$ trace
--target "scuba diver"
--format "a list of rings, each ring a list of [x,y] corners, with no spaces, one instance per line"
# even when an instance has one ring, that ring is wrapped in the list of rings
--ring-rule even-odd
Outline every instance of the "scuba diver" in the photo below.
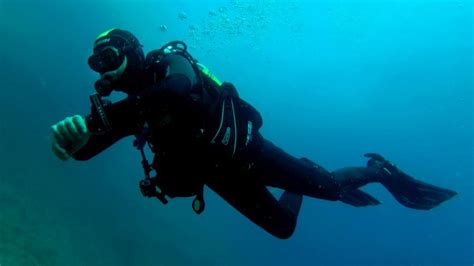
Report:
[[[185,43],[178,41],[171,42],[145,55],[139,40],[130,32],[119,29],[111,29],[99,35],[94,43],[93,53],[87,61],[91,69],[100,74],[100,78],[95,84],[96,94],[90,96],[91,113],[85,116],[75,115],[64,119],[51,127],[53,136],[52,149],[55,155],[64,161],[71,157],[80,161],[89,160],[124,137],[135,136],[134,146],[141,152],[145,178],[138,183],[142,194],[147,197],[155,197],[165,204],[173,197],[194,197],[192,208],[198,214],[204,210],[205,204],[203,190],[206,185],[250,220],[277,238],[286,239],[293,234],[302,202],[304,196],[333,201],[340,201],[356,207],[379,205],[378,200],[360,189],[364,185],[376,182],[381,184],[405,207],[427,211],[455,196],[456,192],[420,181],[408,175],[382,156],[375,153],[364,154],[369,159],[366,166],[344,168],[331,172],[307,158],[296,158],[263,137],[259,130],[262,125],[262,118],[257,110],[240,97],[232,83],[222,82],[188,53]],[[107,98],[114,90],[128,94],[125,99],[113,103]],[[275,187],[284,190],[278,200],[266,187]],[[144,150],[146,144],[154,154],[153,163],[148,162]]]

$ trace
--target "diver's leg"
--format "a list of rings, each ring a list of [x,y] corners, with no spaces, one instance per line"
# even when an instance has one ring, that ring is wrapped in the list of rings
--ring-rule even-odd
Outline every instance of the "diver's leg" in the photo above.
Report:
[[[366,154],[367,157],[376,156],[368,161],[367,167],[347,167],[336,170],[331,173],[333,177],[341,185],[340,201],[357,207],[381,204],[377,199],[359,189],[361,187],[370,183],[376,182],[381,184],[404,206],[415,209],[428,210],[437,206],[443,202],[458,194],[454,191],[439,187],[417,180],[403,172],[381,156],[376,154]],[[303,157],[303,160],[318,167],[315,163]]]
[[[340,201],[351,205],[356,207],[360,207],[381,204],[378,200],[365,192],[359,189],[361,187],[369,183],[376,182],[380,182],[380,177],[377,172],[370,168],[364,167],[346,167],[332,172],[333,176],[341,185],[342,189],[340,195]]]
[[[260,180],[266,185],[275,187],[312,197],[329,200],[339,200],[345,203],[355,206],[362,206],[377,205],[381,202],[357,188],[371,182],[378,182],[378,177],[372,173],[367,172],[367,168],[363,167],[357,167],[345,168],[334,172],[330,172],[306,158],[298,159],[290,155],[270,142],[262,138],[258,151],[252,155],[252,166],[250,170],[255,179]]]
[[[366,154],[370,159],[367,164],[367,167],[349,167],[336,170],[332,174],[342,188],[339,201],[355,206],[364,206],[381,204],[378,200],[369,195],[358,188],[373,182],[379,182],[395,197],[398,202],[407,207],[422,210],[429,210],[448,200],[457,194],[455,191],[435,186],[415,179],[402,171],[378,154]],[[304,159],[311,163],[311,161]]]
[[[288,154],[268,141],[262,140],[261,148],[253,160],[252,171],[256,179],[261,179],[265,185],[272,186],[313,197],[331,200],[338,200],[354,206],[360,206],[379,205],[379,201],[358,188],[373,182],[379,182],[391,192],[398,202],[407,207],[417,209],[428,210],[433,208],[456,195],[455,191],[435,186],[415,179],[402,171],[378,154],[366,154],[370,159],[365,167],[349,167],[330,172],[306,158],[298,159]]]
[[[253,222],[271,234],[282,239],[287,239],[292,235],[295,229],[298,216],[302,202],[302,195],[298,195],[290,192],[284,192],[278,201],[269,191],[265,186],[256,180],[246,176],[238,176],[234,173],[229,176],[222,176],[210,179],[207,183],[208,186],[230,204]]]
[[[264,183],[265,185],[279,188],[312,197],[334,201],[340,199],[341,186],[337,179],[328,171],[322,167],[313,163],[309,163],[309,160],[295,158],[276,146],[270,141],[262,139],[262,141],[257,152],[253,154],[250,160],[251,164],[250,173],[256,179]]]

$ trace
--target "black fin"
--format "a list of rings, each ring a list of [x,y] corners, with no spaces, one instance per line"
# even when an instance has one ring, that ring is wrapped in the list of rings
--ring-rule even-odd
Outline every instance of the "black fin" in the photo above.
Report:
[[[356,207],[373,206],[381,204],[382,203],[375,198],[363,191],[359,189],[351,189],[344,191],[341,195],[340,201],[345,203]]]
[[[457,195],[457,192],[447,189],[435,186],[415,179],[400,171],[391,178],[388,178],[381,182],[390,192],[396,199],[399,203],[407,207],[420,210],[429,210],[435,207]]]

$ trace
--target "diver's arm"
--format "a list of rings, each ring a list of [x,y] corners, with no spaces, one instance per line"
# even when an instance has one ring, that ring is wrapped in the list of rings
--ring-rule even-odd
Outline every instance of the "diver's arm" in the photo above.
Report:
[[[75,160],[83,161],[88,160],[100,153],[112,145],[119,140],[132,134],[128,132],[121,132],[114,130],[112,130],[102,135],[92,135],[86,145],[72,155]]]
[[[106,106],[105,111],[107,119],[110,124],[108,130],[104,129],[99,116],[93,112],[85,117],[87,128],[91,133],[91,135],[87,143],[79,150],[71,155],[74,159],[83,161],[88,160],[106,149],[122,138],[138,133],[143,123],[143,119],[140,115],[137,97],[129,97],[123,100]]]
[[[103,130],[100,119],[97,115],[91,114],[87,116],[87,127],[93,133],[85,146],[71,156],[77,160],[88,160],[103,151],[122,138],[134,134],[138,134],[146,119],[152,114],[157,120],[165,110],[167,105],[185,101],[189,95],[192,88],[191,82],[187,76],[175,73],[170,75],[160,82],[152,86],[140,94],[135,96],[131,96],[121,101],[109,105],[105,107],[105,112],[110,126],[110,130]]]
[[[96,114],[91,114],[86,117],[88,127],[92,134],[87,144],[71,156],[77,160],[87,160],[93,157],[109,147],[122,138],[134,134],[138,134],[146,119],[151,115],[157,120],[167,107],[167,105],[179,103],[184,103],[188,98],[193,88],[197,82],[197,77],[191,64],[186,58],[180,55],[169,55],[163,59],[160,63],[155,66],[158,73],[163,73],[161,80],[157,82],[137,95],[130,96],[123,100],[106,106],[105,109],[106,116],[110,125],[110,130],[104,131],[101,127],[100,117]],[[97,134],[99,131],[104,133]]]

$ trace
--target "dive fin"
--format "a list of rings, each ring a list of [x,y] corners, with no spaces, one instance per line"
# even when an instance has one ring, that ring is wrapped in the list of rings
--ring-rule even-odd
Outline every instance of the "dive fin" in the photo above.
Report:
[[[395,198],[399,203],[409,208],[421,210],[429,210],[435,207],[457,195],[457,192],[447,189],[435,186],[416,179],[410,176],[399,169],[392,163],[377,153],[368,153],[363,156],[370,158],[366,167],[375,169],[382,176],[380,182]]]
[[[363,191],[359,189],[349,189],[351,190],[346,190],[341,194],[341,198],[338,200],[345,203],[356,207],[373,206],[381,204],[382,203],[375,198]]]
[[[421,210],[429,210],[435,207],[457,195],[457,192],[447,189],[435,186],[415,179],[400,171],[391,178],[388,178],[381,183],[395,198],[399,203],[409,208]]]

